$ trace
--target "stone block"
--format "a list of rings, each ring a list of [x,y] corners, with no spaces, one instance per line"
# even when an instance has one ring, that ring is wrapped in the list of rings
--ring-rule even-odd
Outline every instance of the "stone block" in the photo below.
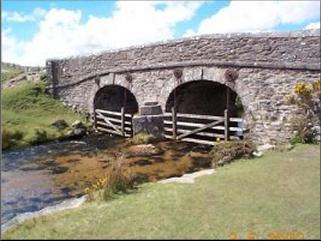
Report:
[[[162,114],[162,110],[161,105],[156,102],[146,102],[145,101],[144,106],[141,106],[139,111],[140,113],[140,115],[158,115]]]
[[[156,137],[163,137],[164,132],[163,115],[137,115],[139,116],[134,116],[132,120],[133,133],[134,135],[140,132],[146,132],[155,136]]]

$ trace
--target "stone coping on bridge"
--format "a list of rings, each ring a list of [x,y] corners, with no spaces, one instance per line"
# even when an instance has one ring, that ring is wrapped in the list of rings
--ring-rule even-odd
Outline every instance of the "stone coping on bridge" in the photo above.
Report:
[[[159,46],[173,43],[173,44],[187,41],[192,40],[208,39],[233,38],[242,38],[246,37],[253,38],[286,38],[309,37],[320,37],[320,28],[318,29],[311,29],[294,31],[282,32],[255,32],[257,33],[249,32],[222,33],[210,34],[206,34],[180,38],[176,39],[169,39],[161,41],[153,42],[149,42],[145,44],[134,45],[126,47],[106,50],[95,53],[91,53],[80,55],[73,55],[62,58],[48,58],[45,63],[52,61],[68,60],[73,59],[84,57],[97,57],[104,54],[122,52],[142,48]]]

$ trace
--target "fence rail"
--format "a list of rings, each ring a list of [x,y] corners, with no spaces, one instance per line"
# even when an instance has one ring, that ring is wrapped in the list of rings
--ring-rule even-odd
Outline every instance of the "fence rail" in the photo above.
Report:
[[[103,110],[101,109],[95,109],[94,112],[94,123],[95,129],[102,132],[106,132],[115,135],[117,135],[125,137],[132,137],[132,114],[129,114],[125,113],[125,109],[123,108],[122,107],[120,112]]]
[[[166,138],[179,140],[203,144],[215,145],[215,140],[218,138],[226,140],[236,140],[243,139],[244,134],[249,130],[243,128],[244,120],[241,118],[233,117],[229,117],[229,113],[226,109],[223,116],[219,116],[203,115],[193,114],[177,113],[173,107],[171,112],[166,112],[164,115],[164,129]]]

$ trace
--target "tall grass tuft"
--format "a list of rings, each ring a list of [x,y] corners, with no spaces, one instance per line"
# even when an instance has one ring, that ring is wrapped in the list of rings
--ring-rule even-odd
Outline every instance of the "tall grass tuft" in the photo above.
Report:
[[[213,168],[224,165],[224,164],[229,163],[236,159],[243,158],[243,157],[248,158],[252,157],[252,154],[256,149],[255,143],[250,140],[240,140],[238,141],[225,141],[219,142],[214,146],[209,154],[211,158],[212,162],[212,166]]]
[[[125,168],[124,161],[124,157],[120,156],[112,165],[104,178],[98,179],[96,183],[85,189],[85,192],[88,196],[90,201],[105,201],[111,199],[115,194],[120,193],[126,193],[130,190],[134,189],[136,185],[135,181],[134,176],[129,170]]]
[[[132,141],[131,139],[131,143],[136,145],[141,144],[148,144],[154,142],[156,139],[157,138],[153,135],[146,132],[141,132],[133,136]]]

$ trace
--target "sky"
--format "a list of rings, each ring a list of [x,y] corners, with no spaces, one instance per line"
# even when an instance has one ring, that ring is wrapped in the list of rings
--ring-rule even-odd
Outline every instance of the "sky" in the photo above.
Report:
[[[45,66],[46,59],[67,57],[92,54],[111,49],[115,49],[161,41],[205,34],[243,32],[289,31],[320,28],[320,1],[227,1],[223,0],[203,1],[138,1],[62,0],[58,1],[40,0],[3,0],[1,14],[1,61],[30,66]]]

